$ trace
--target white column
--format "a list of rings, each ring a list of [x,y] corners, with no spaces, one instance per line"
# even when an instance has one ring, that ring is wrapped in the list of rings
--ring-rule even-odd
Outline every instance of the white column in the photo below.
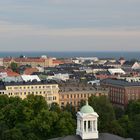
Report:
[[[83,133],[84,131],[84,120],[82,120],[81,123],[81,129]]]
[[[94,126],[93,119],[91,122],[92,126],[91,124],[92,130],[93,133],[94,131]]]
[[[96,131],[95,128],[95,119],[93,122],[93,130]]]
[[[95,120],[95,129],[97,132],[97,120]]]
[[[88,121],[86,121],[86,132],[88,132]]]
[[[80,123],[79,125],[80,121],[81,120],[77,119],[77,128],[79,131],[80,127]]]

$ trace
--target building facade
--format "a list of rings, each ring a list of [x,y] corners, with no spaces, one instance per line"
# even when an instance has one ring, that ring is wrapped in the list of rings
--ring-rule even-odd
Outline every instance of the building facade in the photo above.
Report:
[[[101,83],[102,87],[109,88],[109,98],[110,100],[113,104],[124,108],[128,104],[130,100],[135,100],[140,99],[140,82],[129,82],[125,80],[115,79],[105,79],[104,81],[103,79]]]
[[[59,105],[59,91],[58,93],[59,89],[58,84],[49,84],[45,82],[15,82],[13,83],[1,83],[0,86],[0,95],[4,95],[5,94],[9,96],[10,97],[15,97],[17,96],[23,99],[27,97],[27,95],[32,95],[30,94],[37,95],[42,95],[44,97],[48,104],[50,104],[54,102],[58,103]]]
[[[69,91],[59,92],[60,95],[59,96],[60,101],[59,102],[61,107],[63,107],[67,105],[68,104],[72,104],[70,105],[74,106],[77,110],[80,104],[81,100],[86,100],[91,96],[108,96],[108,90],[82,90],[80,91]]]

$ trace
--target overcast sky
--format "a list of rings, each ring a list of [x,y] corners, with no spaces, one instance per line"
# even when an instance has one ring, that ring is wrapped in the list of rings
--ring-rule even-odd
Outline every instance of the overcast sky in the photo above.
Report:
[[[0,0],[0,51],[65,51],[117,51],[140,51],[140,0]]]

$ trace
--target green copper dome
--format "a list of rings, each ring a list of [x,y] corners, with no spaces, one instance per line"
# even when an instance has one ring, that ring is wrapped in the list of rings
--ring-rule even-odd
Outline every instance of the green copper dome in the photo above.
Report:
[[[94,109],[89,105],[88,106],[88,102],[85,103],[87,104],[83,106],[80,110],[81,113],[94,113]]]

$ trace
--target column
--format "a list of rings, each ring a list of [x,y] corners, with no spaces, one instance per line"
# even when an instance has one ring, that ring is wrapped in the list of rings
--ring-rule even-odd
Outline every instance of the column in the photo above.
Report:
[[[93,122],[93,130],[96,131],[95,120]]]
[[[94,124],[92,119],[91,124],[92,132],[94,132]]]
[[[97,132],[97,120],[95,120],[95,129]]]
[[[77,128],[79,131],[80,127],[80,121],[81,120],[77,119]]]
[[[88,121],[86,121],[86,132],[88,132]]]
[[[84,120],[82,120],[81,123],[81,129],[83,133],[84,131]]]

